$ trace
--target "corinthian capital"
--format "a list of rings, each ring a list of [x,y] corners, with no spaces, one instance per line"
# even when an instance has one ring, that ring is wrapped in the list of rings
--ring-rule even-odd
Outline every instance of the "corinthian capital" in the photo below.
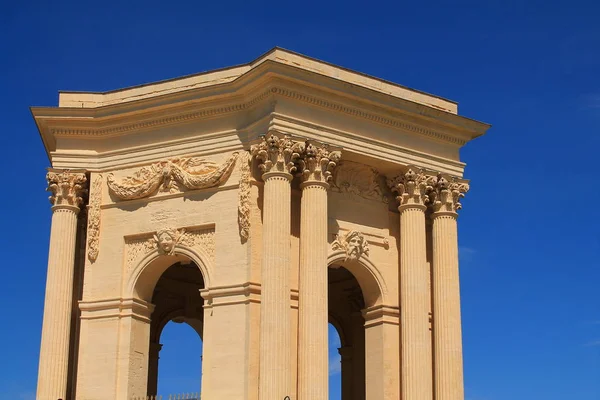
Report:
[[[87,178],[83,172],[72,172],[69,170],[53,170],[48,172],[46,177],[48,182],[48,186],[47,191],[49,191],[53,194],[48,198],[53,206],[70,206],[79,207],[83,200],[81,196],[86,192],[86,186]]]
[[[390,188],[397,196],[396,198],[400,204],[399,209],[401,209],[412,205],[425,207],[429,200],[428,193],[431,188],[428,181],[428,176],[420,169],[413,166],[409,166],[406,172],[395,177],[387,180],[388,185]]]
[[[298,143],[294,143],[288,136],[279,136],[273,133],[269,133],[268,135],[261,137],[261,142],[255,145],[251,146],[251,154],[260,162],[259,167],[263,173],[275,172],[286,173],[292,173],[296,171],[295,160],[298,156]]]
[[[296,160],[298,167],[298,171],[301,175],[303,182],[317,182],[326,183],[331,179],[333,170],[341,158],[341,151],[331,151],[326,144],[320,145],[311,141],[307,141],[304,143],[300,143],[296,146],[299,156]]]
[[[453,213],[462,208],[460,200],[469,189],[468,183],[443,174],[438,174],[437,176],[430,179],[431,187],[429,194],[431,206],[434,212],[448,212]]]

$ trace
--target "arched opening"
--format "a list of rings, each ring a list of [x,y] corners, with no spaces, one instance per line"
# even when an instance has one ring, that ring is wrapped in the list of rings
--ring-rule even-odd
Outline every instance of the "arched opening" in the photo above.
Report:
[[[328,330],[329,374],[329,400],[342,400],[341,387],[341,357],[340,353],[341,343],[341,339],[336,327],[331,323],[329,323]]]
[[[166,394],[187,393],[199,393],[201,385],[201,357],[197,356],[202,353],[202,341],[195,330],[185,322],[181,323],[176,320],[173,320],[166,325],[161,334],[160,339],[160,358],[158,365],[157,394],[163,394],[163,398],[168,398]]]
[[[204,278],[197,265],[192,262],[177,262],[164,271],[155,285],[152,296],[152,302],[155,307],[151,317],[150,330],[150,341],[148,375],[148,395],[162,394],[166,398],[169,394],[188,393],[199,393],[201,384],[201,367],[203,328],[204,319],[203,312],[203,301],[199,291],[205,287]]]
[[[338,349],[332,348],[332,340],[330,340],[330,399],[341,400],[365,400],[366,396],[365,363],[365,332],[362,311],[365,307],[365,296],[355,276],[348,269],[334,264],[328,271],[328,305],[330,325],[330,339],[332,326],[339,339],[339,345]],[[339,393],[335,393],[335,373],[338,373],[339,384],[340,389]],[[334,351],[338,351],[339,357],[332,357]],[[339,359],[339,367],[332,362]]]

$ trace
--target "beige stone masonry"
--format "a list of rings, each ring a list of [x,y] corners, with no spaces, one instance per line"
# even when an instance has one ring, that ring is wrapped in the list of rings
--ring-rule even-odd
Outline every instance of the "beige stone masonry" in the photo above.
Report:
[[[390,187],[397,195],[400,214],[400,288],[401,320],[401,384],[403,400],[433,400],[432,349],[429,316],[429,281],[426,254],[426,237],[425,214],[428,202],[426,176],[418,167],[409,167],[407,171],[388,181]]]
[[[327,400],[330,368],[341,369],[342,400],[464,400],[457,232],[457,211],[468,186],[462,177],[465,165],[459,154],[462,146],[485,133],[489,125],[459,115],[457,103],[276,47],[251,63],[104,93],[60,92],[58,107],[35,107],[31,109],[52,167],[47,176],[53,209],[40,357],[37,400],[130,400],[159,394],[160,387],[161,333],[170,320],[190,325],[202,341],[202,357],[201,398],[212,400]],[[341,365],[328,365],[328,322],[334,326],[340,337]]]
[[[260,348],[259,400],[266,400],[285,397],[292,392],[289,372],[291,353],[290,305],[290,269],[291,255],[290,240],[291,218],[291,191],[290,182],[295,168],[293,157],[295,151],[293,142],[288,137],[280,137],[274,134],[268,134],[260,143],[253,146],[251,152],[259,163],[264,183],[263,254],[261,274],[262,279]]]
[[[438,177],[431,179],[432,189],[430,193],[433,224],[432,228],[433,260],[433,324],[434,346],[435,384],[435,400],[464,400],[461,321],[459,278],[458,263],[457,212],[461,207],[460,199],[469,188],[468,184],[440,174]]]
[[[328,255],[327,234],[327,193],[332,172],[341,157],[340,151],[329,151],[327,146],[312,142],[306,142],[299,146],[298,170],[302,180],[301,186],[302,194],[301,204],[300,245],[298,360],[298,400],[327,400],[329,395],[328,386],[329,369],[328,362],[328,346],[327,259]]]
[[[61,398],[66,398],[69,369],[70,334],[73,296],[73,285],[77,227],[77,217],[86,187],[87,180],[84,173],[78,172],[50,170],[47,175],[48,189],[52,194],[49,199],[52,205],[52,219],[46,288],[45,305],[42,332],[38,378],[37,400],[55,400]]]

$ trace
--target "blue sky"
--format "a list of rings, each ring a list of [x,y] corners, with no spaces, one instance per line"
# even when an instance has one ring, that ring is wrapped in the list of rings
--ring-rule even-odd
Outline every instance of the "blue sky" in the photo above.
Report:
[[[154,1],[98,2],[0,2],[0,133],[7,139],[0,162],[7,186],[0,232],[5,251],[2,259],[3,289],[0,293],[4,322],[0,337],[4,353],[0,383],[5,398],[30,399],[35,391],[49,233],[50,209],[44,189],[48,161],[27,107],[34,105],[57,105],[57,90],[104,91],[247,62],[276,45],[323,60],[458,101],[460,114],[494,124],[487,135],[467,145],[462,152],[472,184],[460,217],[461,268],[466,392],[468,400],[600,400],[600,227],[598,161],[600,137],[600,4],[596,1],[487,1],[473,2],[339,2],[158,2]],[[165,341],[175,335],[193,340],[193,330],[168,326]],[[176,375],[196,373],[193,365]]]

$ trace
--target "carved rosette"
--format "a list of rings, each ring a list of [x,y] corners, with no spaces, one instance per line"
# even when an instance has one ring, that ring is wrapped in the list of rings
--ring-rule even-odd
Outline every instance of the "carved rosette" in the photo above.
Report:
[[[390,188],[397,196],[396,198],[400,204],[399,209],[403,209],[411,206],[424,207],[428,204],[429,200],[428,194],[432,188],[429,181],[429,177],[420,169],[413,166],[409,166],[406,172],[395,177],[387,180],[387,182]]]
[[[289,136],[280,136],[274,133],[269,134],[261,137],[261,142],[252,146],[251,151],[252,156],[259,162],[259,167],[263,174],[270,173],[286,173],[293,174],[297,169],[295,161],[300,157],[299,152],[300,143],[296,143],[291,140]]]
[[[87,179],[84,172],[71,172],[70,170],[56,171],[53,170],[48,172],[46,178],[48,182],[48,186],[47,191],[49,191],[53,194],[49,197],[50,203],[54,206],[70,206],[78,208],[84,202],[82,197],[86,192],[86,187]]]
[[[119,199],[124,200],[138,199],[150,196],[158,191],[163,192],[176,193],[181,187],[191,190],[208,188],[217,186],[225,182],[230,175],[238,155],[236,151],[221,165],[199,158],[176,158],[158,162],[138,170],[132,175],[117,181],[113,174],[108,174],[107,181],[110,192]]]
[[[367,240],[361,232],[354,230],[352,230],[343,235],[336,235],[336,240],[332,243],[331,248],[334,251],[342,250],[346,252],[346,261],[358,260],[362,256],[369,256],[369,246]]]
[[[91,262],[95,262],[99,254],[99,239],[100,233],[101,211],[102,189],[102,184],[103,178],[101,174],[97,175],[92,184],[89,202],[88,213],[88,227],[87,231],[88,243],[88,258]]]
[[[239,193],[238,216],[239,233],[243,242],[248,240],[250,228],[250,215],[251,211],[250,206],[250,194],[251,190],[250,179],[251,175],[250,166],[250,156],[248,152],[245,151],[240,154],[239,160],[240,170]]]
[[[304,143],[297,143],[295,146],[297,156],[295,160],[297,164],[297,172],[301,177],[303,182],[316,182],[327,183],[331,180],[333,171],[341,158],[341,151],[330,151],[327,145],[324,144],[320,145],[312,141],[307,141]]]
[[[449,213],[455,213],[463,207],[459,200],[464,197],[465,193],[469,191],[469,186],[467,182],[458,180],[459,179],[443,174],[438,174],[437,176],[433,176],[428,179],[430,190],[428,194],[430,201],[431,210],[436,213],[444,212]]]

